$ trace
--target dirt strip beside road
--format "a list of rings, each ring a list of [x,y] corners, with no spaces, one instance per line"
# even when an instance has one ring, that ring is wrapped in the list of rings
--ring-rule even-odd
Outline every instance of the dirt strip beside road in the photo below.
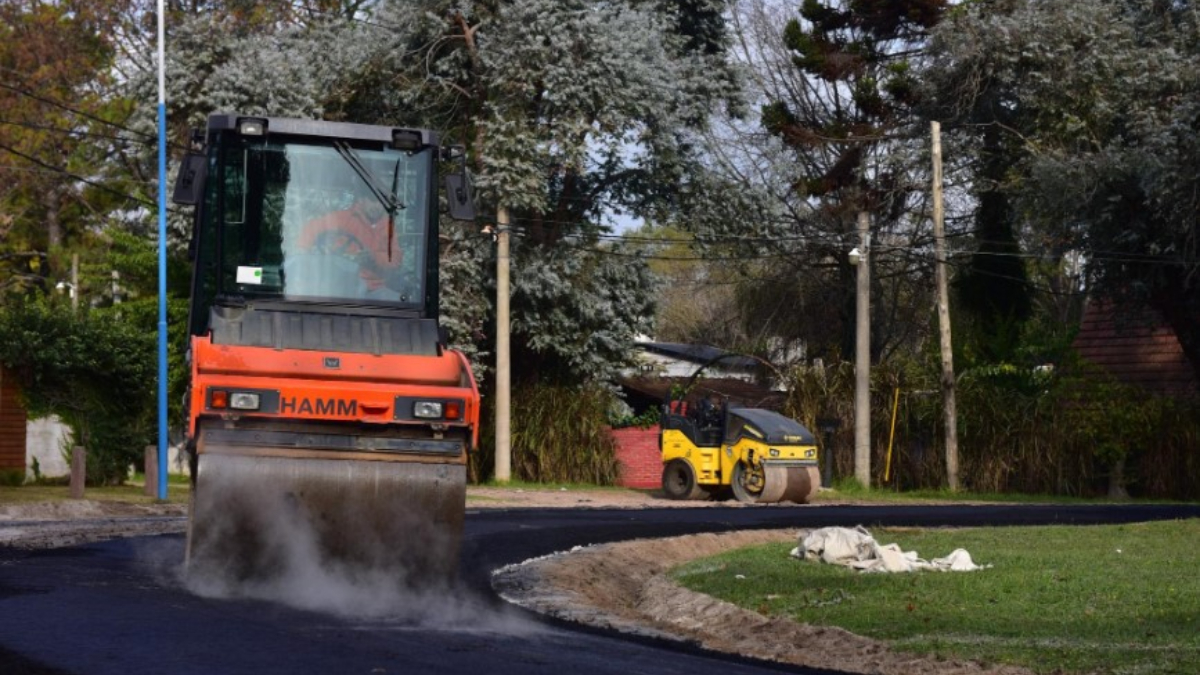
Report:
[[[1031,675],[1027,669],[1008,666],[986,666],[972,662],[946,661],[891,650],[886,644],[833,627],[809,626],[786,618],[766,616],[683,588],[670,579],[669,570],[686,562],[736,548],[774,542],[796,542],[800,533],[797,529],[693,535],[663,539],[631,541],[588,547],[531,561],[498,571],[493,578],[493,584],[505,599],[535,611],[570,621],[627,632],[690,641],[709,649],[797,665],[879,675]]]

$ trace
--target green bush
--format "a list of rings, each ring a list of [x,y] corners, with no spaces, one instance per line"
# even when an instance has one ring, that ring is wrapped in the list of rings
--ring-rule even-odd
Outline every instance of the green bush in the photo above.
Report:
[[[617,466],[614,443],[610,434],[606,413],[610,408],[614,394],[604,389],[533,384],[517,386],[512,394],[511,449],[512,476],[514,480],[538,483],[585,483],[610,486],[617,478]],[[486,433],[482,440],[483,449],[472,457],[472,477],[477,481],[490,474],[494,465],[494,436]],[[489,407],[486,412],[491,419],[485,420],[484,429],[494,429],[494,410]]]
[[[610,427],[614,429],[630,428],[647,429],[660,422],[661,412],[658,407],[651,407],[640,414],[634,414],[627,405],[623,405],[619,414],[614,414],[611,410],[607,416],[607,421]]]
[[[0,360],[19,380],[25,404],[34,416],[57,414],[72,430],[73,440],[88,449],[88,479],[95,484],[119,484],[124,481],[129,465],[139,457],[143,446],[150,441],[155,425],[155,389],[156,383],[155,330],[138,319],[146,316],[132,303],[102,310],[73,311],[68,305],[43,299],[25,299],[0,307]]]
[[[1200,496],[1200,401],[1154,397],[1138,389],[1120,384],[1089,367],[1066,358],[1058,368],[1049,372],[1007,364],[980,365],[960,371],[956,388],[960,484],[971,491],[1091,496],[1127,492],[1141,497],[1194,499]],[[881,364],[873,366],[871,392],[872,486],[893,489],[938,489],[945,485],[943,414],[938,365],[931,361]],[[854,475],[853,428],[853,365],[844,363],[817,369],[801,369],[794,374],[786,412],[819,433],[818,418],[833,417],[840,423],[829,439],[817,434],[825,452],[832,455],[834,480]],[[888,454],[895,389],[900,389],[890,460]]]

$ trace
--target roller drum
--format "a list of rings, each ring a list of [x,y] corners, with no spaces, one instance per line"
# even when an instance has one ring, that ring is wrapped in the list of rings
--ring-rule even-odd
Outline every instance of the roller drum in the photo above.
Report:
[[[805,466],[775,466],[767,462],[764,466],[764,487],[758,502],[776,502],[789,501],[801,504],[808,504],[820,485],[820,478],[818,468]]]
[[[457,571],[465,507],[466,470],[463,464],[430,462],[349,460],[206,453],[199,455],[188,530],[187,559],[189,575],[240,580],[274,576],[297,559],[316,560],[321,566],[351,574],[386,574],[405,584],[423,583],[432,578],[451,579]]]

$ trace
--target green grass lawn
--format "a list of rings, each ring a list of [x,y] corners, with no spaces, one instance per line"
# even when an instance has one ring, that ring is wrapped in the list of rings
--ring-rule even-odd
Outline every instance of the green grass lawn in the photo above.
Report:
[[[673,571],[676,579],[685,586],[769,615],[786,615],[804,623],[839,626],[859,634],[887,640],[897,649],[946,657],[1025,665],[1040,673],[1084,673],[1193,674],[1200,666],[1200,520],[1125,525],[1072,527],[1059,526],[953,530],[874,530],[872,534],[882,544],[895,542],[927,559],[944,556],[956,548],[966,548],[978,564],[992,563],[990,570],[968,573],[863,574],[835,566],[796,560],[787,555],[795,541],[745,549],[690,563]]]
[[[568,491],[589,490],[624,491],[638,491],[628,488],[611,485],[601,485],[590,483],[555,482],[539,483],[521,480],[512,480],[502,483],[492,479],[476,484],[468,482],[468,487],[476,487],[499,488],[519,490],[537,490],[541,491],[564,490]]]
[[[881,484],[867,490],[852,477],[835,480],[830,489],[819,491],[814,497],[814,503],[856,501],[877,503],[882,502],[913,503],[947,502],[1030,503],[1080,504],[1089,503],[1113,503],[1108,497],[1081,497],[1057,495],[1015,493],[994,493],[959,491],[951,491],[947,489],[923,489],[902,491]],[[1170,503],[1169,500],[1147,500],[1139,499],[1137,503]]]
[[[69,499],[69,488],[65,481],[55,481],[13,486],[0,485],[0,504],[27,503],[63,501]],[[143,479],[139,473],[131,482],[121,486],[89,486],[85,488],[84,498],[89,500],[122,502],[140,504],[150,504],[159,502],[156,498],[144,494]],[[168,502],[187,504],[190,488],[188,477],[183,475],[169,475],[168,480]]]

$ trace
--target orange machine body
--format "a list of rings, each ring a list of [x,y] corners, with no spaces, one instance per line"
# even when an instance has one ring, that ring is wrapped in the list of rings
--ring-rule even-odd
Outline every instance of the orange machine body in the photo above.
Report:
[[[478,446],[480,395],[466,358],[458,351],[446,350],[436,356],[347,353],[324,351],[284,350],[262,347],[213,344],[209,336],[192,337],[189,436],[195,437],[200,419],[306,421],[432,427],[442,430],[460,429],[470,434],[470,450]],[[434,420],[415,418],[406,405],[418,400],[442,403],[455,414]],[[233,409],[228,403],[213,400],[214,392],[258,394],[263,402],[257,410]]]

